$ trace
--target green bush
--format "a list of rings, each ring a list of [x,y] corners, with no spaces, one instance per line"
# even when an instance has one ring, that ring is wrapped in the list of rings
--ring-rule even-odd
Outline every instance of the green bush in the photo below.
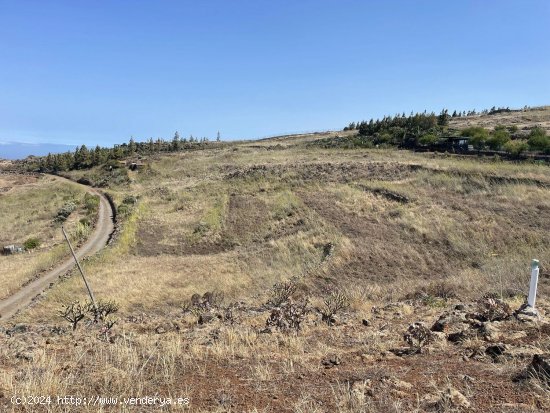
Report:
[[[77,207],[76,203],[72,201],[67,201],[61,208],[57,213],[55,220],[58,222],[64,222],[76,208]]]
[[[503,147],[510,139],[509,132],[504,129],[500,128],[495,130],[487,140],[486,142],[490,149],[497,150]]]
[[[535,127],[530,131],[528,143],[530,149],[532,150],[546,152],[550,152],[550,137],[548,137],[545,130],[539,127]]]
[[[436,135],[432,134],[427,134],[420,137],[419,142],[420,144],[425,145],[431,145],[437,143],[439,139]]]
[[[464,129],[461,134],[464,137],[470,137],[470,144],[472,144],[475,149],[484,149],[486,142],[489,137],[489,133],[485,128],[481,127],[469,127],[471,128]]]
[[[30,238],[26,240],[23,245],[26,250],[31,250],[36,248],[40,246],[40,240],[37,238]]]
[[[92,214],[96,212],[97,211],[99,207],[100,199],[98,195],[93,195],[89,193],[86,193],[84,197],[84,207],[86,210],[88,214]]]
[[[508,153],[513,156],[518,156],[522,153],[528,150],[528,145],[526,141],[522,140],[509,140],[504,146],[504,150]]]

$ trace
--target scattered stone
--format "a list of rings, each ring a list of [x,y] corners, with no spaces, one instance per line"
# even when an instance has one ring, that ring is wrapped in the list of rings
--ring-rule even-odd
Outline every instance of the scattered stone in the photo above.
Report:
[[[29,330],[27,325],[21,324],[16,324],[15,326],[10,329],[9,328],[6,332],[7,335],[11,336],[15,334],[25,333]]]
[[[447,411],[453,408],[468,408],[472,405],[463,394],[457,390],[449,386],[441,395],[439,399],[436,404],[437,411]]]
[[[445,313],[441,315],[431,328],[431,331],[438,332],[446,332],[444,333],[456,332],[464,329],[464,323],[467,322],[465,314],[460,312],[454,312],[450,313]]]
[[[391,376],[386,376],[381,379],[382,383],[389,384],[392,388],[402,390],[409,390],[413,388],[413,385],[410,383]]]
[[[335,366],[337,366],[341,364],[341,360],[339,356],[337,355],[333,355],[331,356],[326,358],[321,361],[321,364],[325,366],[325,368],[331,368]]]
[[[25,351],[18,352],[16,355],[16,358],[27,361],[33,361],[34,357],[33,353],[29,350],[25,350]]]
[[[471,331],[472,330],[465,330],[449,334],[447,337],[448,341],[457,344],[461,343],[476,336],[476,333]]]
[[[499,344],[493,345],[490,346],[485,349],[485,353],[493,358],[493,359],[497,359],[497,358],[505,353],[508,347],[504,344],[500,343]]]
[[[200,314],[198,321],[199,324],[206,324],[214,320],[215,318],[215,316],[211,314],[207,313],[202,313],[204,314]]]
[[[483,323],[482,323],[479,330],[486,340],[490,341],[494,341],[499,339],[501,335],[500,327],[500,323],[498,322],[485,322]]]
[[[472,383],[475,382],[475,378],[472,377],[468,375],[464,375],[462,378],[462,380],[468,383]]]

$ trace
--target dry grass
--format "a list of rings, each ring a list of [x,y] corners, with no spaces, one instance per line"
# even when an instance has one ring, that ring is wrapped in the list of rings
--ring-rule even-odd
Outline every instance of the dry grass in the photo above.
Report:
[[[126,396],[156,394],[192,397],[192,411],[307,412],[429,412],[424,395],[436,397],[450,385],[463,391],[479,405],[496,412],[498,407],[485,397],[490,387],[503,400],[510,396],[532,407],[538,399],[531,392],[524,396],[508,378],[528,361],[522,356],[496,367],[491,361],[462,360],[465,353],[488,344],[480,338],[457,346],[444,340],[435,342],[425,354],[400,359],[388,350],[403,347],[402,333],[418,319],[432,324],[444,309],[450,310],[457,302],[474,300],[486,292],[496,292],[518,308],[528,285],[530,258],[550,261],[550,222],[549,167],[544,165],[483,162],[388,150],[334,151],[306,148],[298,141],[271,148],[276,142],[265,141],[256,146],[246,143],[204,151],[166,156],[153,161],[151,175],[131,174],[132,184],[111,189],[119,203],[126,194],[139,195],[138,205],[126,219],[115,243],[83,265],[97,297],[116,300],[121,306],[120,319],[111,333],[111,341],[98,340],[94,329],[84,328],[58,336],[41,331],[34,334],[36,355],[31,363],[14,357],[26,346],[23,337],[13,336],[0,351],[0,360],[5,368],[0,375],[0,389],[6,394],[26,392],[83,393],[93,388],[93,394]],[[263,332],[271,309],[265,306],[274,283],[293,278],[298,285],[293,300],[310,299],[310,311],[299,332]],[[63,323],[55,314],[62,303],[87,297],[81,280],[76,273],[50,290],[15,320],[33,326]],[[234,321],[220,320],[198,325],[198,315],[182,309],[193,294],[219,290],[225,294],[225,304],[239,302]],[[330,293],[338,290],[349,298],[349,308],[338,313],[335,327],[322,322],[319,310]],[[472,393],[467,393],[460,375],[475,376]],[[419,291],[428,294],[421,300],[403,298]],[[541,325],[537,338],[542,343],[549,335]],[[399,383],[397,379],[414,383],[414,391]],[[544,281],[539,287],[543,296],[550,290]],[[335,356],[343,362],[331,366]],[[442,298],[447,292],[459,298]],[[528,339],[536,340],[533,328]],[[79,411],[96,411],[88,406]]]
[[[0,299],[12,293],[41,272],[51,267],[68,255],[68,249],[63,242],[63,238],[60,228],[60,224],[54,222],[57,213],[64,203],[71,201],[81,202],[85,192],[80,186],[50,177],[29,177],[13,175],[0,176],[0,184],[6,191],[0,193],[0,208],[2,215],[0,222],[0,246],[15,244],[22,245],[28,238],[37,238],[41,244],[39,248],[22,254],[7,256],[0,255]],[[78,220],[85,215],[81,207],[72,213],[65,225],[69,233],[74,233],[79,226]],[[79,239],[85,238],[87,234],[80,234]]]

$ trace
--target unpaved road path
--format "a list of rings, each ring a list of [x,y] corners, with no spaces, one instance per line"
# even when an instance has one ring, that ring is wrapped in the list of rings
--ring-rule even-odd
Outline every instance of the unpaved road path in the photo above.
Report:
[[[46,289],[60,276],[66,273],[75,265],[73,256],[25,286],[15,293],[7,298],[0,300],[0,322],[4,322],[13,316],[20,310],[28,306],[36,296],[40,294]],[[113,212],[109,202],[102,192],[90,187],[84,187],[92,194],[100,196],[100,202],[98,212],[98,218],[93,232],[88,239],[75,253],[79,259],[95,254],[105,246],[114,230],[113,216]],[[66,180],[65,178],[57,177],[57,179]]]

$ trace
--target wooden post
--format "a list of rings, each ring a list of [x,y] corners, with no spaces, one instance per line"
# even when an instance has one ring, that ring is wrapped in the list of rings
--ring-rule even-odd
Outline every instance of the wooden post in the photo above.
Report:
[[[90,297],[95,310],[97,311],[98,308],[92,291],[88,283],[82,268],[78,260],[63,226],[61,228],[64,236],[68,244],[73,257],[79,270],[81,274]]]
[[[528,298],[528,306],[533,310],[535,310],[535,305],[537,288],[539,272],[539,260],[533,259],[531,263],[531,276],[529,293]]]

